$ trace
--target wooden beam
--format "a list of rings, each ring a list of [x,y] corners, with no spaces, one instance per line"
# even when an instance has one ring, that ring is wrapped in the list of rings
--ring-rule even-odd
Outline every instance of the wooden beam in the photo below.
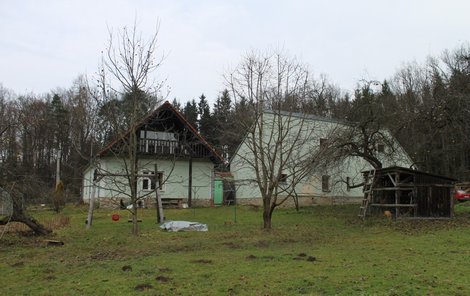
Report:
[[[374,204],[370,204],[370,206],[381,207],[417,207],[417,204],[388,204],[372,203]]]

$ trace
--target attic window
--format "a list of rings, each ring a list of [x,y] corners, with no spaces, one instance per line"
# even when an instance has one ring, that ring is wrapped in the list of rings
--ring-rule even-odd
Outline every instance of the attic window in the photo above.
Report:
[[[328,139],[326,138],[320,138],[320,144],[319,142],[320,146],[320,149],[322,149],[326,148]]]
[[[177,141],[177,134],[168,132],[151,131],[145,130],[141,130],[140,133],[140,138],[143,139],[161,140],[170,141]]]
[[[281,174],[280,178],[279,179],[279,183],[287,183],[287,174]]]
[[[140,133],[140,152],[152,154],[175,154],[175,149],[178,145],[177,134],[173,133],[153,131],[141,130]]]

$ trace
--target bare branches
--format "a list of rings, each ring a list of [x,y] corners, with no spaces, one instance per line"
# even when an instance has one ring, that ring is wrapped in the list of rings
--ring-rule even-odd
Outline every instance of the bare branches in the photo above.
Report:
[[[142,38],[141,33],[137,32],[136,20],[132,28],[125,27],[116,34],[109,30],[109,38],[106,52],[107,58],[104,62],[104,64],[113,77],[117,79],[124,92],[130,93],[139,90],[143,91],[147,93],[156,92],[151,88],[156,87],[157,91],[161,86],[161,84],[155,85],[155,81],[149,82],[152,73],[160,67],[165,57],[155,58],[157,47],[159,24],[157,24],[154,34],[149,39],[145,40]]]
[[[304,99],[311,89],[310,75],[308,69],[294,59],[288,58],[280,53],[268,54],[251,53],[247,55],[239,66],[230,75],[227,80],[235,100],[247,100],[254,105],[253,117],[249,117],[245,113],[238,121],[240,125],[247,133],[246,138],[232,162],[232,169],[244,171],[248,167],[251,173],[263,200],[264,218],[264,228],[271,228],[271,218],[273,210],[294,194],[296,185],[311,172],[314,164],[311,153],[306,150],[315,130],[314,126],[306,124],[304,116],[293,113],[298,107],[298,102]]]

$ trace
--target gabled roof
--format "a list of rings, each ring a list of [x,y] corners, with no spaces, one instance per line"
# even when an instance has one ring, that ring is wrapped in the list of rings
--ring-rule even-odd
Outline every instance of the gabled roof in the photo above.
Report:
[[[136,126],[136,130],[140,129],[146,124],[158,116],[161,111],[167,110],[173,113],[178,120],[197,138],[201,141],[201,142],[210,152],[214,162],[219,163],[223,163],[223,158],[217,152],[212,145],[207,142],[202,136],[186,119],[172,104],[167,101],[165,102],[152,112],[151,112],[140,121]],[[131,130],[129,130],[110,143],[98,152],[97,156],[103,156],[113,147],[117,144],[122,141],[129,136]]]
[[[351,121],[333,118],[314,115],[306,113],[293,112],[280,110],[276,111],[267,109],[262,111],[264,114],[279,115],[289,117],[295,117],[304,120],[313,121],[311,122],[318,121],[325,122],[344,126],[345,127],[353,127],[358,123]],[[411,158],[406,151],[399,142],[393,135],[388,128],[383,127],[381,130],[385,131],[391,136],[394,141],[395,145],[397,145],[410,161],[413,162]],[[237,155],[240,148],[246,140],[247,134],[245,134],[244,138],[239,144],[229,161],[229,163],[232,163],[234,157]]]

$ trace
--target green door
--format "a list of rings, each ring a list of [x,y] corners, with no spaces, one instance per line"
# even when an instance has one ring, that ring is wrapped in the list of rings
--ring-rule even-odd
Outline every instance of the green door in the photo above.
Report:
[[[215,180],[214,183],[214,204],[217,205],[221,205],[223,201],[223,184],[222,180]]]

